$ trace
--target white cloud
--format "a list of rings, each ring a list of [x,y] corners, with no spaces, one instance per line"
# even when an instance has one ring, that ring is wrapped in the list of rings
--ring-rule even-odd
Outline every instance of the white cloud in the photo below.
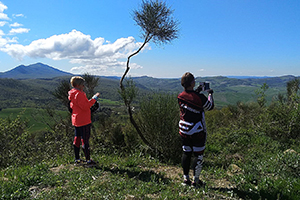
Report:
[[[9,20],[9,17],[7,15],[3,13],[6,8],[7,10],[7,6],[5,5],[0,1],[0,19],[5,20]]]
[[[24,17],[24,15],[22,14],[13,14],[13,16],[14,18],[19,17]]]
[[[8,25],[11,27],[18,27],[23,26],[23,25],[16,22],[15,23]]]
[[[1,36],[5,35],[1,29],[0,32],[0,48],[6,47],[4,46],[10,43],[17,43],[17,39],[18,39],[17,37],[9,38],[4,38]]]
[[[27,28],[14,28],[9,31],[9,35],[19,34],[23,33],[27,33],[31,30]]]
[[[4,35],[6,35],[2,29],[0,29],[0,48],[5,48],[3,47],[12,43],[18,43],[18,39],[17,37],[9,38],[10,37],[3,38]],[[18,34],[25,33],[29,32],[30,29],[24,28],[12,28],[9,33],[8,35],[13,35]],[[9,20],[11,19],[7,17],[7,15],[3,13],[7,8],[6,4],[5,6],[0,0],[0,20]],[[11,27],[18,27],[23,26],[23,25],[16,22],[15,23],[8,25]],[[5,25],[9,23],[6,21],[0,21],[0,27],[6,26]],[[22,14],[20,15],[14,15],[17,16],[23,16]],[[19,51],[18,49],[17,53]]]
[[[3,38],[0,36],[0,47],[5,46],[7,44],[7,40]]]
[[[115,62],[109,62],[101,64],[95,62],[95,64],[91,64],[93,63],[92,61],[90,65],[86,63],[86,65],[78,67],[73,67],[71,70],[72,73],[76,74],[80,74],[88,72],[88,73],[98,75],[112,75],[121,76],[125,70],[126,64],[126,62],[117,61]],[[138,69],[143,67],[135,63],[131,63],[130,65],[131,69]],[[114,70],[119,70],[122,69],[122,71],[121,72],[117,72]],[[113,75],[112,73],[113,71]]]
[[[7,42],[10,43],[18,43],[18,38],[16,37],[12,37],[14,38],[9,39],[11,38],[7,38]]]
[[[111,69],[124,69],[126,66],[126,58],[140,47],[142,43],[138,42],[132,37],[118,39],[112,43],[108,42],[103,38],[99,37],[92,40],[90,35],[86,35],[77,30],[73,30],[67,34],[55,35],[48,38],[35,40],[28,45],[24,46],[20,44],[8,44],[0,50],[20,60],[26,56],[33,58],[49,58],[55,60],[69,59],[71,63],[82,65],[79,67],[75,67],[70,71],[79,73],[86,72],[97,74],[102,74],[101,72]],[[142,67],[134,63],[131,63],[131,68],[140,68]]]
[[[8,23],[5,21],[0,21],[0,27],[4,26],[4,25]]]
[[[1,14],[6,8],[7,10],[7,6],[5,5],[0,1],[0,10]]]
[[[8,14],[0,13],[0,19],[5,20],[10,20],[10,18],[6,15]]]

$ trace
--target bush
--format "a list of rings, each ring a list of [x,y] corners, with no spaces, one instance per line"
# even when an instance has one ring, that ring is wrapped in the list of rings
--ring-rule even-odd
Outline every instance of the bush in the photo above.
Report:
[[[267,117],[268,122],[264,128],[265,128],[265,132],[271,137],[275,139],[281,140],[286,142],[291,139],[296,139],[300,137],[300,117],[299,112],[300,108],[300,104],[297,103],[293,104],[289,104],[277,102],[275,102],[267,109],[268,119]]]
[[[69,115],[67,118],[63,117],[52,111],[52,116],[56,119],[46,121],[50,129],[33,133],[29,131],[27,126],[27,122],[21,119],[24,113],[22,112],[14,119],[0,119],[0,140],[1,144],[0,147],[1,152],[0,167],[5,167],[11,165],[33,165],[47,159],[56,159],[63,156],[68,155],[73,151],[72,144],[74,133],[73,127],[71,125]]]
[[[177,99],[174,95],[164,94],[156,94],[154,95],[143,99],[140,104],[140,110],[137,117],[139,125],[146,139],[151,142],[153,147],[160,152],[161,152],[164,160],[173,162],[178,163],[181,156],[181,144],[178,131],[179,109]]]
[[[136,131],[130,122],[129,122],[123,127],[124,141],[125,139],[126,149],[131,152],[137,150],[137,147],[142,144],[142,143]]]
[[[0,163],[0,167],[5,167],[11,165],[16,165],[29,162],[32,158],[31,153],[33,149],[32,146],[31,135],[28,131],[27,126],[27,122],[21,120],[21,113],[13,120],[9,118],[5,119],[0,119],[0,144],[1,142],[0,149],[1,156]]]
[[[267,123],[264,130],[269,136],[277,140],[279,140],[285,143],[289,143],[293,139],[299,139],[300,135],[300,117],[299,113],[300,109],[300,97],[298,93],[299,87],[300,79],[295,79],[287,82],[287,93],[286,97],[280,94],[277,97],[277,101],[274,101],[267,109]]]
[[[127,120],[121,119],[118,115],[114,114],[112,116],[108,116],[102,113],[102,114],[98,116],[98,120],[93,123],[94,127],[94,131],[91,137],[91,144],[92,148],[98,151],[113,152],[118,151],[119,153],[130,152],[139,142],[138,136],[135,131],[131,125]]]

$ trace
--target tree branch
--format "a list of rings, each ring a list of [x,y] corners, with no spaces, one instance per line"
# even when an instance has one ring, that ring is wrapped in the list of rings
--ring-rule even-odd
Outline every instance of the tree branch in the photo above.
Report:
[[[130,61],[130,58],[134,56],[140,52],[144,47],[152,38],[154,36],[150,36],[150,34],[149,32],[145,38],[144,42],[140,48],[135,52],[128,57],[127,62],[126,69],[121,79],[120,80],[120,87],[122,91],[124,90],[123,81],[130,69],[129,65]]]

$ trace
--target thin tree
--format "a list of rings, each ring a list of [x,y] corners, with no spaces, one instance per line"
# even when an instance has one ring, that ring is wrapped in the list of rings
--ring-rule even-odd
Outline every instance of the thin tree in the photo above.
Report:
[[[288,103],[292,103],[299,90],[300,86],[300,79],[294,78],[296,79],[291,80],[288,82],[287,83],[287,93]]]
[[[69,80],[62,80],[52,94],[60,101],[61,101],[63,105],[68,106],[68,91],[72,88],[70,84]],[[92,97],[94,93],[94,89],[99,85],[99,78],[94,76],[87,73],[86,73],[81,76],[85,79],[85,87],[84,89],[88,98],[90,98]]]
[[[142,31],[142,38],[145,40],[138,50],[130,55],[127,60],[126,70],[120,80],[120,87],[122,96],[129,115],[130,120],[139,135],[144,143],[151,148],[154,149],[151,144],[147,141],[134,119],[132,111],[130,98],[126,98],[126,90],[123,84],[125,78],[130,69],[129,65],[131,57],[136,55],[152,40],[156,44],[165,44],[170,42],[174,39],[178,38],[178,21],[174,20],[172,16],[174,10],[167,6],[166,2],[157,1],[149,1],[143,0],[140,9],[133,11],[133,18],[138,26],[140,26]]]
[[[52,93],[54,97],[55,97],[60,101],[61,101],[62,104],[67,107],[68,105],[69,100],[68,99],[68,92],[71,88],[69,80],[62,80]]]
[[[85,80],[85,91],[88,99],[92,98],[92,97],[95,93],[95,89],[99,84],[99,79],[101,78],[97,77],[96,77],[88,73],[83,74],[82,76]]]

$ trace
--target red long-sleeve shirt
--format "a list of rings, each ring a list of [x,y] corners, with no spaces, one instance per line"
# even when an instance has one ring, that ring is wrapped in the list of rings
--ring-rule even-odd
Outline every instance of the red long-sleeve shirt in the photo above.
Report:
[[[90,108],[96,101],[97,100],[93,99],[88,100],[85,93],[75,88],[73,88],[68,92],[69,96],[69,100],[71,101],[70,106],[72,109],[72,115],[71,120],[72,118],[72,124],[77,127],[83,126],[87,125],[91,123],[91,113]]]

